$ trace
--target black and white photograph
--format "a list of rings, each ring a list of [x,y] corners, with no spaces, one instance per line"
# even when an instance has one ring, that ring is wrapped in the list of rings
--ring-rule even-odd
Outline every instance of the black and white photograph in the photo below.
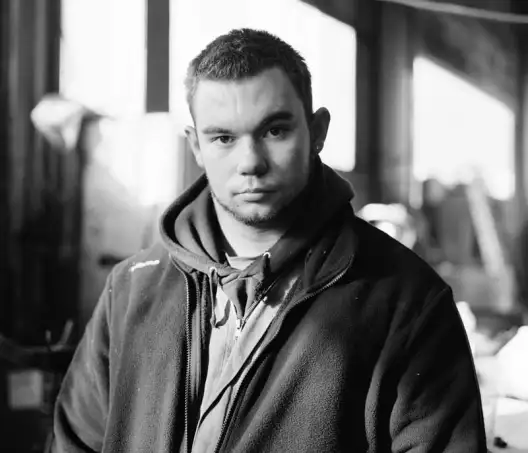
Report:
[[[528,453],[528,0],[0,0],[0,453]]]

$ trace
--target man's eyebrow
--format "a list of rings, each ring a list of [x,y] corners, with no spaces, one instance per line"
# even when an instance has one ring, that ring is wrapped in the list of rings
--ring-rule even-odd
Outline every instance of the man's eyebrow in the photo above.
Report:
[[[269,115],[262,120],[258,128],[262,128],[276,121],[281,121],[279,120],[287,121],[291,121],[294,117],[293,113],[286,110],[275,112]],[[234,132],[228,129],[220,127],[212,126],[208,126],[201,130],[202,134],[207,135],[234,135]]]
[[[293,113],[287,110],[282,110],[271,114],[262,120],[260,124],[260,127],[264,127],[269,124],[273,122],[283,120],[290,121],[295,118],[294,117]]]
[[[214,135],[212,134],[219,135],[233,135],[233,132],[227,129],[219,127],[211,126],[203,129],[201,132],[206,135]]]

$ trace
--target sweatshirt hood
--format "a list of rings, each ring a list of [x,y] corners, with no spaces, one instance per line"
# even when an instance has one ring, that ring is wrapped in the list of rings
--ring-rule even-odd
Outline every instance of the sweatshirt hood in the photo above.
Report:
[[[311,244],[334,215],[350,203],[354,195],[351,185],[325,164],[317,156],[313,174],[307,187],[301,195],[303,204],[300,214],[286,233],[279,239],[275,245],[243,271],[239,271],[230,267],[220,247],[220,231],[207,179],[204,174],[172,204],[162,216],[160,225],[162,242],[176,261],[186,267],[209,275],[213,272],[221,279],[256,277],[260,282],[270,274],[277,274],[303,250],[307,250]]]

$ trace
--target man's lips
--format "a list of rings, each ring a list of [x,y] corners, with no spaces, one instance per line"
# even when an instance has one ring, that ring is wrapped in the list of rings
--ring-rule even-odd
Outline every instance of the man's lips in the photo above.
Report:
[[[269,188],[253,188],[251,189],[246,189],[239,192],[236,194],[263,194],[270,193],[274,192],[274,190]]]
[[[247,201],[260,201],[266,199],[269,195],[273,193],[274,191],[267,188],[266,189],[262,188],[252,189],[247,189],[237,193],[238,196]]]

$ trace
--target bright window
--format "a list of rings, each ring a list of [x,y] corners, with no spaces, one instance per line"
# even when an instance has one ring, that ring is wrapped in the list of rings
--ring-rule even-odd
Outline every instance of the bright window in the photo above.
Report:
[[[313,83],[314,109],[325,105],[330,111],[332,119],[327,140],[321,156],[326,163],[339,170],[348,171],[353,170],[355,154],[355,91],[356,39],[353,28],[322,13],[315,8],[297,0],[172,0],[171,5],[171,109],[180,124],[190,124],[191,120],[186,103],[183,83],[188,63],[214,38],[234,28],[245,27],[264,29],[280,37],[297,49],[305,58],[312,73]]]
[[[434,178],[447,185],[469,182],[475,172],[480,173],[486,183],[490,195],[497,199],[504,200],[512,197],[514,190],[514,114],[507,105],[477,88],[448,70],[429,59],[421,57],[414,61],[414,173],[418,180]]]
[[[146,0],[64,0],[62,4],[62,26],[60,91],[64,96],[75,100],[97,111],[117,117],[132,116],[143,113],[145,109],[145,84],[146,66],[145,27]]]

